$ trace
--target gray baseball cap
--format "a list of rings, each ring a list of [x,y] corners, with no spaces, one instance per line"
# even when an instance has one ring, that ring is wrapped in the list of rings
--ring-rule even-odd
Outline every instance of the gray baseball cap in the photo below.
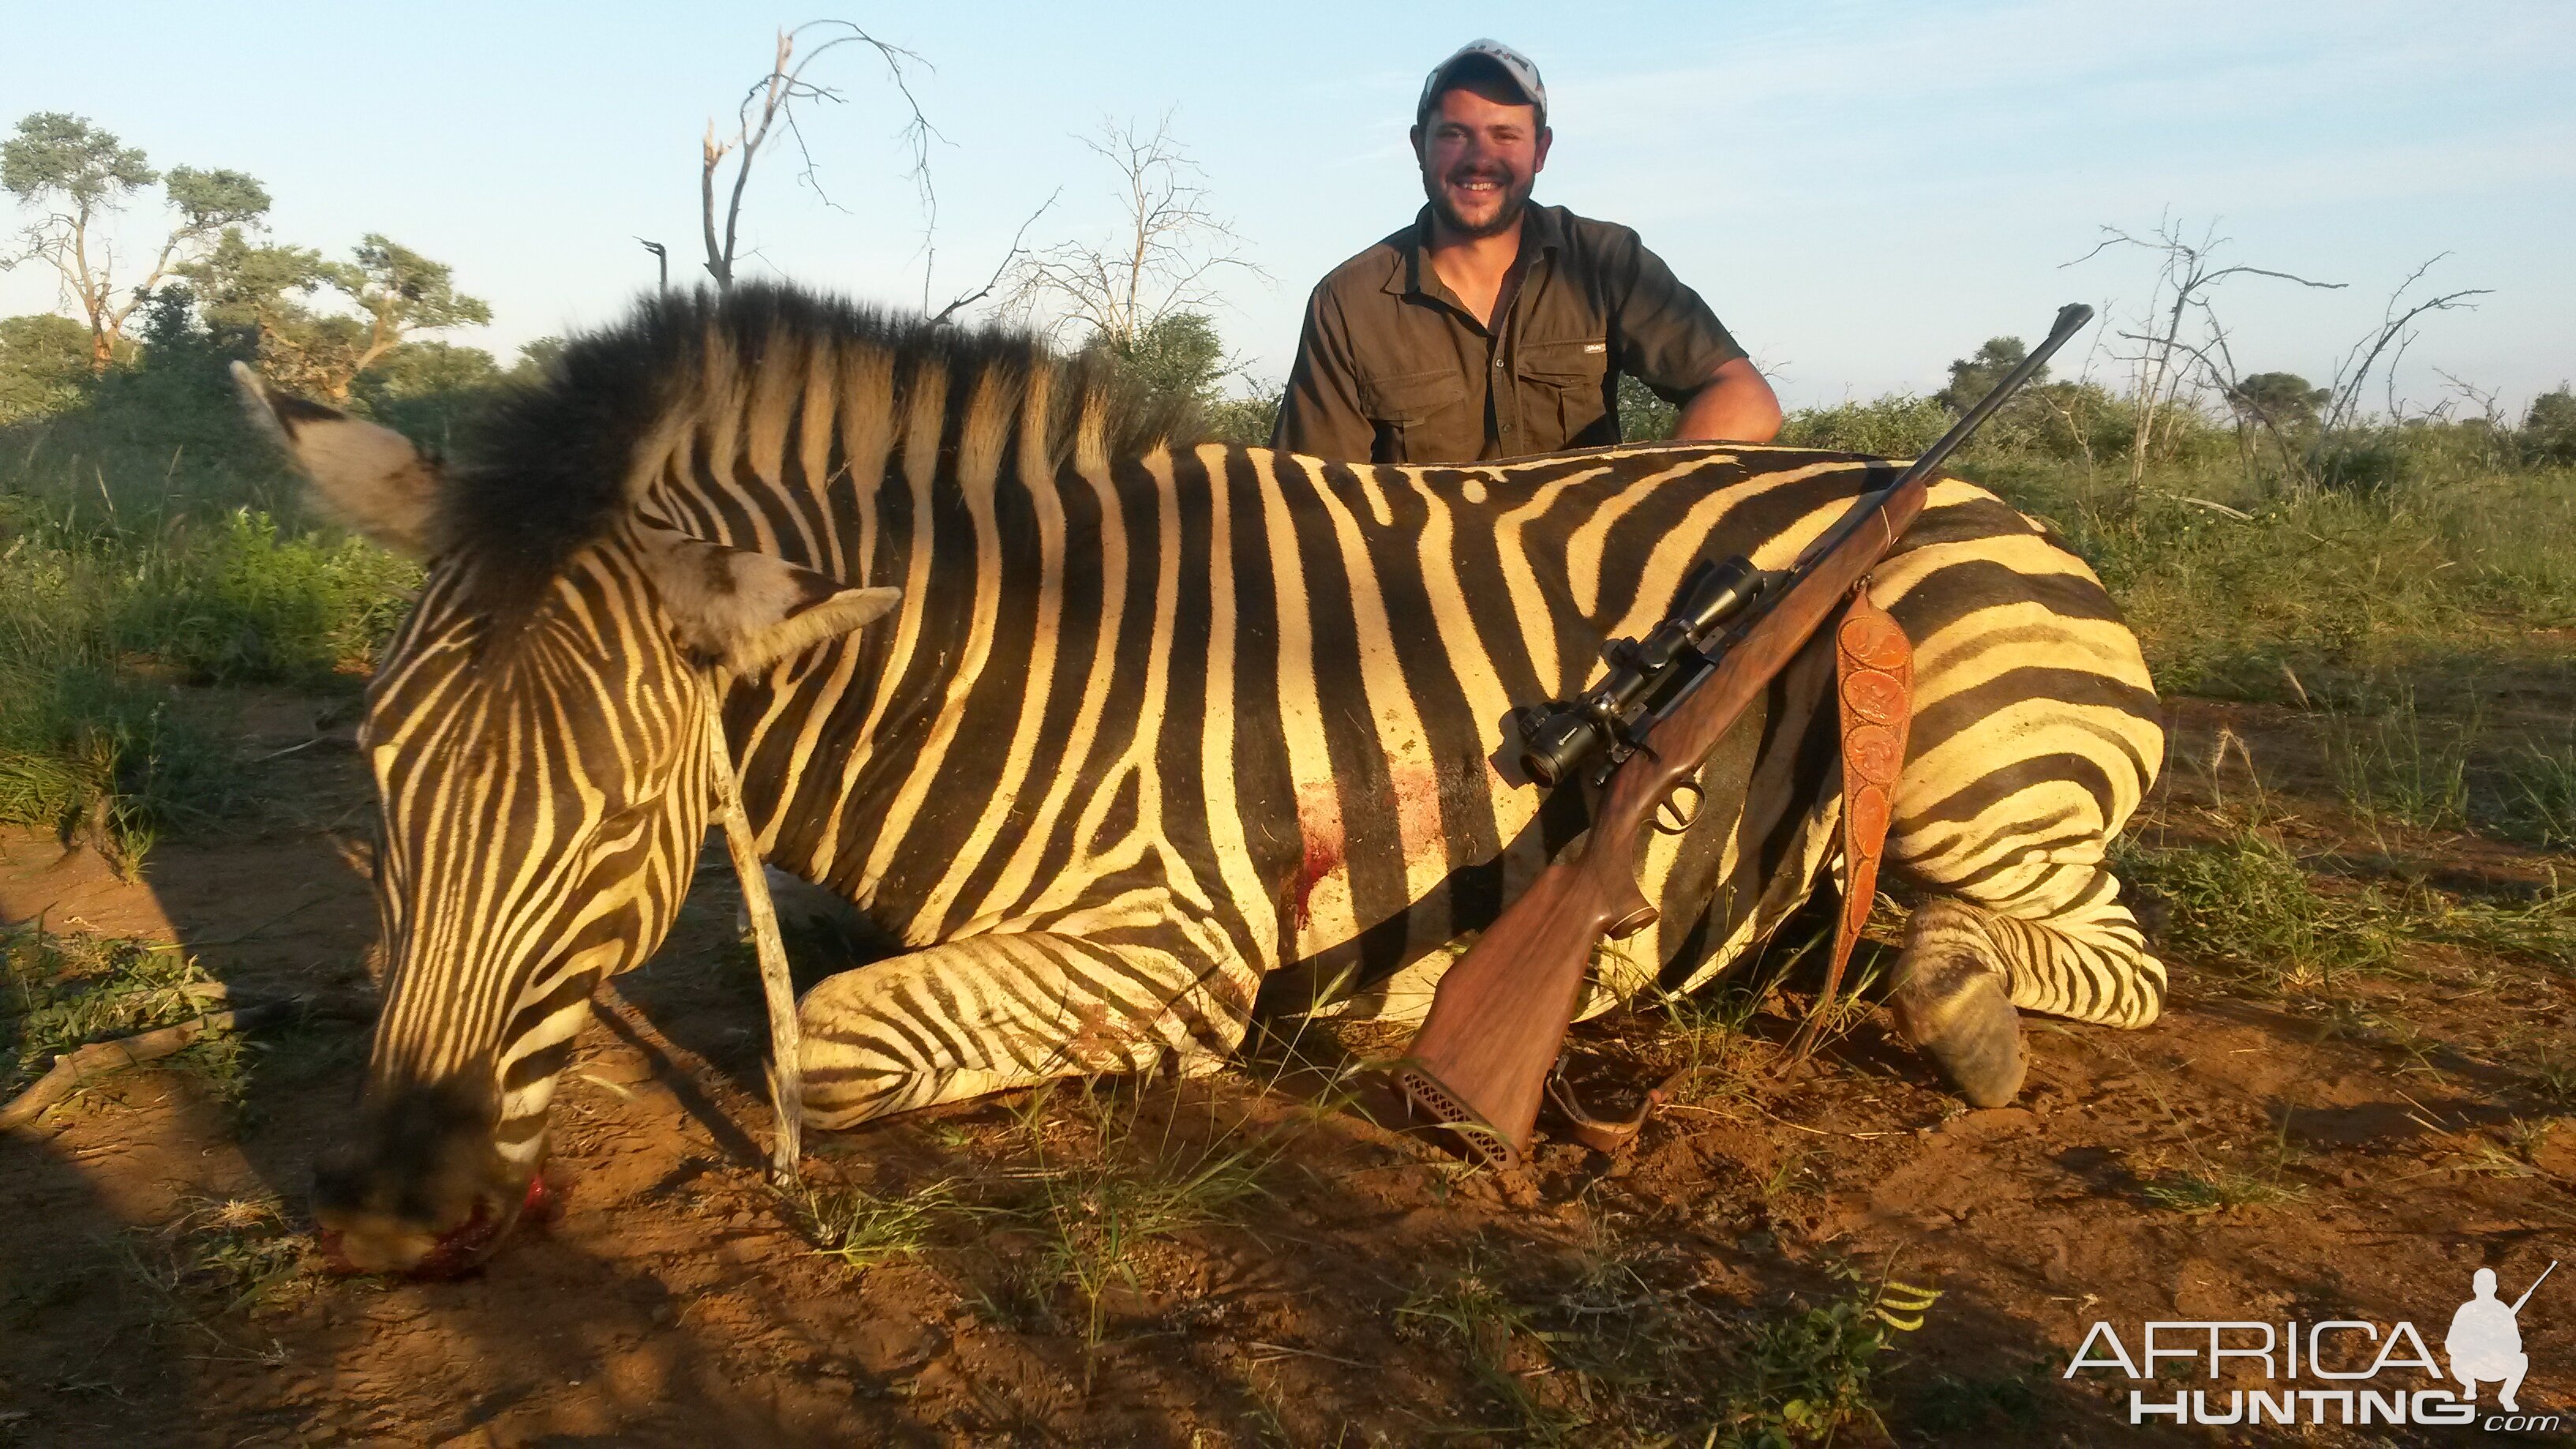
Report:
[[[1435,67],[1428,75],[1417,106],[1417,125],[1424,121],[1454,70],[1464,64],[1481,61],[1496,67],[1521,92],[1526,102],[1536,107],[1538,125],[1546,126],[1548,104],[1545,90],[1537,67],[1525,55],[1493,39],[1474,39]]]

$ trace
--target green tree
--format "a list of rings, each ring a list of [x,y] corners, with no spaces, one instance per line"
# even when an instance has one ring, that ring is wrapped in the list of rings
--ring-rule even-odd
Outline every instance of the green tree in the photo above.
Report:
[[[1201,408],[1218,400],[1218,385],[1232,370],[1212,320],[1198,311],[1179,311],[1155,318],[1122,337],[1096,333],[1090,347],[1115,358],[1120,371],[1157,397]]]
[[[90,338],[80,322],[60,315],[40,314],[0,319],[0,425],[58,412],[77,404],[90,378]]]
[[[2576,462],[2576,394],[2565,382],[2556,389],[2533,398],[2520,431],[2525,450],[2537,459],[2560,462]]]
[[[454,290],[452,268],[407,249],[380,234],[368,234],[355,250],[355,263],[334,268],[329,283],[347,296],[367,316],[367,335],[346,374],[353,379],[414,333],[490,323],[492,314],[487,302]],[[346,396],[348,384],[345,379],[331,395]]]
[[[24,258],[52,265],[89,326],[92,373],[105,373],[127,320],[175,271],[212,246],[226,230],[257,222],[270,209],[270,197],[256,180],[238,171],[175,167],[165,176],[151,168],[144,153],[83,118],[59,112],[35,112],[21,119],[12,138],[0,145],[0,186],[40,215],[24,229]],[[119,284],[115,240],[107,223],[138,192],[158,182],[178,218],[140,280]]]
[[[2264,426],[2283,436],[2312,430],[2331,395],[2328,389],[2312,387],[2302,376],[2285,372],[2264,372],[2246,376],[2226,391],[2225,398],[2230,408],[2242,422]]]
[[[480,348],[437,341],[412,341],[394,348],[354,383],[351,400],[376,419],[444,452],[459,427],[491,402],[506,376],[490,353]]]
[[[521,345],[517,358],[505,376],[512,382],[533,383],[543,380],[552,370],[566,348],[566,340],[559,336],[546,334]]]
[[[239,228],[229,228],[205,256],[185,269],[208,331],[253,336],[261,371],[285,387],[346,401],[359,376],[382,364],[419,333],[491,321],[488,303],[455,290],[451,268],[374,233],[367,236],[347,263],[334,262],[312,248],[254,242]],[[326,290],[337,293],[358,308],[360,316],[321,311],[310,302]]]
[[[1619,417],[1623,441],[1659,441],[1671,439],[1678,424],[1679,407],[1665,400],[1645,383],[1629,374],[1620,373],[1617,380]]]
[[[1249,385],[1242,393],[1211,402],[1202,410],[1203,434],[1208,440],[1250,447],[1269,447],[1275,432],[1278,412],[1284,395],[1284,387]]]
[[[484,349],[438,341],[407,342],[393,349],[364,377],[357,390],[372,400],[417,398],[489,388],[497,384],[503,375],[494,357]]]
[[[1955,360],[1949,364],[1949,383],[1932,399],[1954,413],[1963,413],[1990,392],[2001,379],[2028,356],[2025,344],[2016,337],[1997,337],[1987,340],[1971,357]],[[2045,380],[2047,370],[2043,367],[2030,379],[2034,384]]]
[[[206,254],[181,268],[199,315],[210,331],[254,333],[276,325],[284,317],[305,311],[298,299],[312,296],[326,284],[329,265],[319,251],[311,248],[255,242],[240,227],[228,228]]]

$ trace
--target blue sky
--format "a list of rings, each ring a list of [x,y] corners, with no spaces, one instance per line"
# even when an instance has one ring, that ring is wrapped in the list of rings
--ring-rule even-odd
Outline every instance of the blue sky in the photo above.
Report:
[[[2231,259],[2351,284],[2333,293],[2242,277],[2219,296],[2242,364],[2326,377],[2408,270],[2443,251],[2432,282],[2495,289],[2477,311],[2430,318],[2398,381],[2418,405],[2441,397],[2443,371],[2520,402],[2576,373],[2576,106],[2563,75],[2576,46],[2576,3],[2142,0],[2126,4],[1814,0],[1793,4],[1402,7],[1379,5],[881,6],[840,11],[935,65],[917,88],[939,130],[935,292],[943,300],[987,272],[1024,214],[1062,186],[1034,239],[1104,235],[1116,219],[1108,170],[1074,139],[1109,117],[1172,120],[1268,281],[1233,278],[1217,320],[1256,376],[1284,374],[1304,293],[1328,267],[1407,220],[1420,200],[1403,134],[1423,71],[1462,40],[1489,33],[1531,53],[1550,81],[1558,141],[1538,196],[1633,226],[1714,304],[1795,405],[1939,384],[1945,363],[1994,333],[2036,334],[2060,301],[2086,300],[2130,316],[2153,280],[2148,258],[2111,254],[2069,269],[2107,223],[2145,231],[2169,213],[2232,238]],[[153,6],[7,2],[0,55],[0,124],[39,108],[86,114],[166,164],[240,167],[270,185],[277,236],[341,251],[373,229],[456,265],[460,285],[494,303],[493,350],[610,317],[652,273],[635,235],[667,241],[684,276],[695,253],[697,141],[762,69],[775,26],[810,17],[737,5]],[[833,210],[773,163],[747,208],[751,266],[885,300],[921,298],[923,219],[903,176],[899,110],[863,57],[830,70],[852,99],[808,122]],[[52,307],[51,282],[26,267],[0,277],[0,311]]]

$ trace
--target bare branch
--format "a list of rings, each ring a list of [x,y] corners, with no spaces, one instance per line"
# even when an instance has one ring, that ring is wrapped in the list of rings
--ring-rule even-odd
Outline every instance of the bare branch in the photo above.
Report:
[[[2167,438],[2206,384],[2225,391],[2236,385],[2235,365],[2211,298],[2217,287],[2234,277],[2258,276],[2323,290],[2339,289],[2346,284],[2319,281],[2284,271],[2245,264],[2217,265],[2213,258],[2230,240],[2218,234],[2214,220],[2195,240],[2169,213],[2144,237],[2107,225],[2093,248],[2064,266],[2074,266],[2116,248],[2135,248],[2155,254],[2159,260],[2156,279],[2138,329],[2117,334],[2140,346],[2120,359],[2132,363],[2137,408],[2131,447],[2130,483],[2133,490],[2143,486],[2144,472],[2162,423]],[[2186,326],[2196,320],[2193,337],[2186,337]],[[2194,400],[2185,404],[2186,388]]]
[[[2358,341],[2337,366],[2331,400],[2321,428],[2321,438],[2351,426],[2358,418],[2359,398],[2372,371],[2388,356],[2389,404],[2392,415],[2396,408],[2393,390],[2396,359],[2412,339],[2407,330],[2416,319],[2430,312],[2473,309],[2470,299],[2491,294],[2492,289],[2470,288],[2437,295],[2401,309],[2406,293],[2450,253],[2444,252],[2420,264],[2391,292],[2379,329]],[[2398,355],[2388,355],[2392,345],[2398,349]]]
[[[1021,223],[1005,256],[980,288],[958,296],[929,317],[933,325],[945,323],[957,312],[990,296],[1006,277],[1029,253],[1023,242],[1029,228],[1054,205],[1062,193],[1060,187]],[[935,251],[930,251],[925,259],[924,280],[926,310],[932,263],[935,259]]]
[[[1097,136],[1076,138],[1115,168],[1122,224],[1118,236],[1100,242],[1068,241],[1030,252],[1021,265],[1012,300],[1024,308],[1053,310],[1055,327],[1078,323],[1112,346],[1125,347],[1158,322],[1178,312],[1206,309],[1220,300],[1211,276],[1230,268],[1266,278],[1268,274],[1240,254],[1243,238],[1210,208],[1199,169],[1172,135],[1169,111],[1148,136],[1133,125],[1105,119]]]
[[[900,133],[913,157],[909,173],[925,213],[936,214],[927,147],[938,136],[913,93],[906,65],[930,66],[919,54],[879,39],[850,21],[821,20],[778,32],[771,70],[748,88],[737,106],[737,129],[730,139],[720,139],[711,117],[702,152],[701,211],[707,270],[721,288],[732,284],[738,252],[741,215],[747,186],[759,154],[776,129],[784,128],[800,159],[799,179],[827,205],[842,210],[823,188],[797,112],[798,103],[846,101],[842,91],[805,78],[810,65],[845,44],[871,48],[885,65],[887,77],[908,108],[909,118]],[[716,190],[719,167],[728,154],[735,163],[719,230]],[[799,54],[801,39],[820,27],[846,31]]]

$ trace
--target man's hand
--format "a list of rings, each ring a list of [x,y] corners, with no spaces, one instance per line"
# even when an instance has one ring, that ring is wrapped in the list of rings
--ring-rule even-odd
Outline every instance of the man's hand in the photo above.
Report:
[[[1751,443],[1769,443],[1779,432],[1784,416],[1771,387],[1749,360],[1738,358],[1722,363],[1681,409],[1674,434],[1675,440],[1732,441]]]

